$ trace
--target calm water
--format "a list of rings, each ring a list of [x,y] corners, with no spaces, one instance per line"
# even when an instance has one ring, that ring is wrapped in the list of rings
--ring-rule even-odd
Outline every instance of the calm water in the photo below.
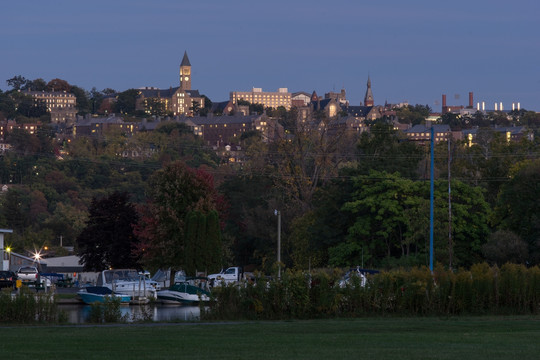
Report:
[[[145,305],[141,306],[135,305],[120,305],[121,314],[126,317],[127,321],[130,322],[150,318],[154,321],[158,322],[173,321],[192,321],[200,319],[200,310],[198,306],[187,306],[165,305],[156,304],[152,305]],[[91,305],[66,304],[64,305],[59,305],[59,310],[67,312],[69,323],[80,324],[87,323],[89,318]]]

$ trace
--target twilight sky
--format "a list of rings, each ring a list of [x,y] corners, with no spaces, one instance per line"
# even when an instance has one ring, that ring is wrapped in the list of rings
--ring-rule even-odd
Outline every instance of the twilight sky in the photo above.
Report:
[[[89,1],[69,0],[25,1],[4,1],[0,7],[0,89],[7,90],[6,80],[18,74],[30,79],[42,78],[47,81],[58,77],[87,90],[112,88],[118,91],[146,86],[165,88],[179,85],[178,72],[183,53],[187,50],[192,67],[192,86],[213,101],[226,101],[230,91],[249,91],[254,86],[270,92],[286,86],[291,92],[316,90],[319,95],[345,88],[351,105],[358,105],[365,95],[367,76],[371,77],[375,104],[407,102],[411,104],[426,104],[440,112],[441,94],[447,94],[448,105],[468,105],[468,91],[474,92],[474,103],[485,101],[487,108],[494,109],[494,102],[503,102],[504,109],[510,109],[512,102],[520,102],[521,108],[540,111],[540,0],[457,0],[449,1],[427,0],[341,0],[333,1],[279,0],[259,1],[227,0],[95,0]]]

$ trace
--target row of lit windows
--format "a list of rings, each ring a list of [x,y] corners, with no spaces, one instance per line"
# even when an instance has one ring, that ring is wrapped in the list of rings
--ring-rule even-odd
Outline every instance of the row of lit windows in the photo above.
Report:
[[[211,124],[207,125],[211,128],[213,127],[218,128],[219,126],[219,124]],[[261,125],[266,125],[266,122],[261,122]],[[242,123],[242,126],[245,127],[246,125],[246,123]],[[227,124],[223,124],[224,129],[226,126],[227,128]],[[206,125],[202,125],[203,129],[205,126]]]
[[[430,137],[430,133],[409,133],[409,136],[416,137],[425,137],[429,138]],[[436,133],[436,137],[448,136],[448,133]]]
[[[47,99],[43,100],[43,99],[41,100],[47,103],[73,103],[76,102],[72,99]]]
[[[71,94],[55,94],[45,93],[41,93],[39,94],[32,94],[32,96],[37,98],[52,97],[66,97],[75,98],[75,96]]]

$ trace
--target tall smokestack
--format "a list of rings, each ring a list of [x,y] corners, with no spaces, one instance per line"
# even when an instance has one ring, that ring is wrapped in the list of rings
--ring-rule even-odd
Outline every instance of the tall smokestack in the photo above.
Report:
[[[473,92],[469,92],[469,108],[473,108]]]
[[[480,111],[480,104],[478,101],[477,106],[477,111]]]
[[[512,111],[516,110],[515,109],[515,103],[512,103]]]
[[[442,96],[442,113],[445,113],[447,105],[446,102],[446,96],[444,93]]]
[[[517,105],[517,109],[519,112],[520,108],[520,104],[518,101]]]
[[[482,111],[485,111],[485,101],[483,101],[482,104]]]
[[[495,110],[496,112],[498,109],[498,105],[495,101],[495,105],[494,103],[495,107],[494,111]]]
[[[504,103],[500,102],[500,109],[498,110],[503,111],[503,104]]]

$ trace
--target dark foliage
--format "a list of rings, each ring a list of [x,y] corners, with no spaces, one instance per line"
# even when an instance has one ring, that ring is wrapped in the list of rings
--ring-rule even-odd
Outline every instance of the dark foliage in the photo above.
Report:
[[[138,240],[133,233],[132,225],[138,221],[138,216],[133,205],[129,203],[128,194],[115,192],[111,195],[99,200],[94,198],[89,210],[89,218],[84,229],[77,239],[78,253],[86,270],[99,271],[110,267],[115,268],[138,268],[138,257],[134,255],[133,250]]]

